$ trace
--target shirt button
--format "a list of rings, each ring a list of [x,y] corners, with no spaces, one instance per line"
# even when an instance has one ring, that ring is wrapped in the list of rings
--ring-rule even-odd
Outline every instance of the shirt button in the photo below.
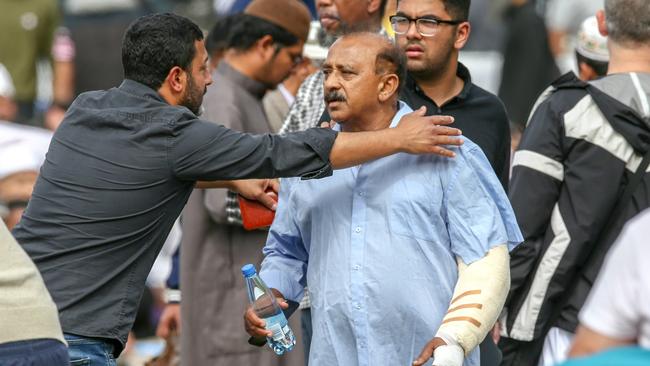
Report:
[[[360,310],[361,309],[361,305],[359,304],[358,304],[354,307],[356,307],[356,309]]]
[[[361,267],[359,265],[355,265],[353,268],[353,269],[358,271],[358,269],[359,271]]]
[[[358,192],[359,197],[360,196],[364,196],[364,192]]]
[[[361,227],[356,227],[355,231],[356,233],[360,233],[361,231]]]

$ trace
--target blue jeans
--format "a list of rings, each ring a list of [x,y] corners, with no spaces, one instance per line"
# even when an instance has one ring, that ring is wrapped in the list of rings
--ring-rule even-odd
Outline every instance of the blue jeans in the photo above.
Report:
[[[57,340],[49,339],[36,339],[32,340],[19,341],[0,344],[0,365],[5,366],[69,366],[67,347],[63,343]]]
[[[111,343],[95,338],[89,338],[66,333],[64,336],[68,344],[68,349],[70,361],[70,366],[115,366],[117,365],[113,355],[114,347]]]

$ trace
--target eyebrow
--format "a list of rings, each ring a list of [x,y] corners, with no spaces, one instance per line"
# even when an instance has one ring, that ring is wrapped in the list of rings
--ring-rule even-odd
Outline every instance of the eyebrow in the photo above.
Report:
[[[437,20],[442,19],[442,18],[432,14],[425,14],[421,16],[414,17],[410,17],[410,16],[401,11],[399,11],[394,15],[415,19],[426,18],[431,19],[435,19]]]

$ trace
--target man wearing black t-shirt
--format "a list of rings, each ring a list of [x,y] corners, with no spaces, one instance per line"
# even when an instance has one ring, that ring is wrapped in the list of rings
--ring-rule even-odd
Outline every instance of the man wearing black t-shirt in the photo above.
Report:
[[[391,23],[396,35],[397,44],[407,57],[408,78],[401,93],[401,99],[415,110],[423,105],[427,107],[427,114],[452,115],[455,119],[454,127],[461,129],[464,135],[481,147],[503,185],[507,187],[509,171],[510,141],[508,118],[502,102],[494,95],[473,84],[468,69],[458,61],[459,50],[467,43],[470,32],[468,17],[470,0],[399,0],[396,15],[391,17]]]
[[[461,129],[464,135],[478,145],[483,151],[503,186],[506,190],[509,177],[510,149],[510,134],[508,118],[502,102],[494,95],[473,84],[468,69],[458,61],[459,50],[467,43],[470,32],[470,25],[468,21],[470,0],[398,0],[396,14],[390,18],[392,27],[396,35],[396,42],[406,56],[408,73],[405,85],[400,94],[400,99],[415,109],[426,105],[427,114],[437,115],[441,114],[455,116],[454,127]],[[490,339],[486,339],[481,345],[481,365],[497,365],[500,361],[499,351]]]

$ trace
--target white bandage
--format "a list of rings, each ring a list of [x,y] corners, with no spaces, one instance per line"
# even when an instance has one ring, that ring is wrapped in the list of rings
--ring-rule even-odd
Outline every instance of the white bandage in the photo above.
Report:
[[[496,321],[504,305],[510,284],[509,255],[506,244],[492,248],[483,258],[468,265],[458,259],[459,276],[448,311],[436,336],[441,338],[451,345],[460,345],[466,355],[481,343]],[[462,361],[456,365],[462,365]]]
[[[464,360],[464,350],[460,346],[456,345],[447,345],[438,347],[434,350],[433,361],[432,366],[455,366],[462,365]]]

